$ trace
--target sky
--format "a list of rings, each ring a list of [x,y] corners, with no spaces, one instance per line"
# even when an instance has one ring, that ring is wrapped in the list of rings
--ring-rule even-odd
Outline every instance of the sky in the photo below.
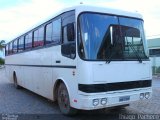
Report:
[[[159,32],[160,24],[160,0],[0,0],[0,40],[6,40],[7,42],[20,35],[28,30],[42,21],[52,16],[60,10],[67,7],[80,4],[80,2],[83,2],[83,4],[87,4],[99,6],[108,7],[126,10],[129,11],[137,11],[143,15],[144,19],[144,23],[146,35],[147,37],[159,35],[160,37],[160,30]]]
[[[160,36],[160,29],[159,31],[160,25],[160,0],[0,0],[0,40],[6,40],[6,42],[8,42],[18,36],[22,34],[31,28],[46,19],[49,18],[59,11],[67,7],[80,4],[80,2],[83,2],[83,4],[98,6],[108,7],[125,10],[130,11],[136,11],[142,14],[144,19],[144,23],[145,31],[147,38]],[[1,52],[0,55],[1,57]]]

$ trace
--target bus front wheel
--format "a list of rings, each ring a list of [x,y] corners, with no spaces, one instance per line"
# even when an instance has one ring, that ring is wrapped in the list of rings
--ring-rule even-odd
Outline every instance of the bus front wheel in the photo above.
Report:
[[[77,110],[71,107],[70,104],[69,95],[66,87],[64,83],[62,83],[59,85],[58,92],[58,103],[60,110],[62,113],[62,114],[67,115],[73,115],[77,113]]]
[[[16,89],[19,89],[22,88],[18,85],[17,78],[16,74],[14,72],[13,77],[14,85]]]

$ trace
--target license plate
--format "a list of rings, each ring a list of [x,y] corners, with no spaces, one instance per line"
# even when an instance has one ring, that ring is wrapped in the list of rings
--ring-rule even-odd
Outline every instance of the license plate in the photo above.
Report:
[[[129,101],[130,100],[130,96],[121,96],[123,97],[119,97],[119,102],[125,101]]]

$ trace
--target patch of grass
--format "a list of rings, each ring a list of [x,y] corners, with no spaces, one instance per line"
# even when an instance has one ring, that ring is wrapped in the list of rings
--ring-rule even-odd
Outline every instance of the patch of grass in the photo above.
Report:
[[[4,65],[5,61],[4,59],[0,58],[0,65]]]

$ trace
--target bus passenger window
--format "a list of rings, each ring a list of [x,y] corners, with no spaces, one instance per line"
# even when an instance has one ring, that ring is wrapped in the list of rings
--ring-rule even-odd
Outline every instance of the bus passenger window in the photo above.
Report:
[[[20,52],[24,50],[24,37],[20,37],[18,44],[18,52]]]
[[[57,19],[59,20],[53,21],[52,26],[52,39],[54,43],[59,43],[60,42],[61,34],[61,19]]]
[[[34,47],[43,46],[44,44],[44,27],[39,28],[38,30],[34,31]]]
[[[13,53],[17,53],[17,39],[13,41]]]
[[[74,28],[74,23],[70,23],[72,24],[69,24],[63,27],[63,43],[61,49],[62,55],[69,58],[74,59],[76,56],[76,47],[74,33],[75,35]]]
[[[52,30],[52,23],[51,23],[47,25],[46,28],[46,36],[45,41],[46,39],[46,44],[50,44],[52,40],[51,38]]]
[[[8,53],[9,55],[12,54],[12,43],[13,42],[9,43],[9,52]]]
[[[26,50],[32,48],[32,32],[28,34],[25,36],[25,48]]]
[[[5,48],[5,54],[7,57],[8,53],[8,46],[9,48],[8,43]]]
[[[60,19],[53,21],[53,22],[48,24],[46,27],[46,36],[45,41],[46,39],[46,44],[53,44],[51,43],[55,44],[60,42],[61,36],[61,19]]]

